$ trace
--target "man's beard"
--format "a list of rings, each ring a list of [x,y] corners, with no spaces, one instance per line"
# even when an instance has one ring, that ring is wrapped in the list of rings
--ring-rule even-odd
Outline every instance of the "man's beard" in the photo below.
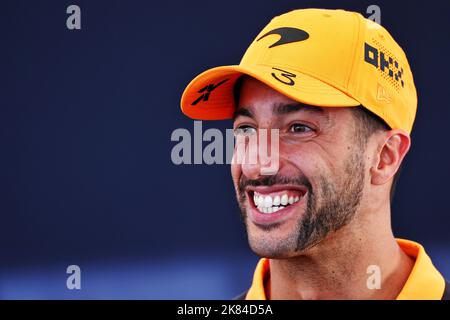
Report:
[[[353,152],[346,161],[342,177],[338,184],[323,175],[318,175],[318,188],[314,191],[308,178],[303,175],[295,177],[284,177],[277,175],[263,177],[257,180],[249,180],[242,175],[238,185],[238,200],[242,218],[248,232],[246,205],[246,198],[245,187],[250,186],[296,185],[307,187],[307,203],[305,211],[298,222],[295,232],[290,234],[287,238],[274,241],[265,238],[262,243],[253,244],[252,248],[257,254],[272,258],[290,257],[293,253],[303,252],[318,244],[331,233],[337,231],[351,222],[357,211],[362,197],[364,186],[364,167],[363,156],[357,152]],[[275,224],[267,227],[257,226],[265,231],[269,231],[279,226]]]

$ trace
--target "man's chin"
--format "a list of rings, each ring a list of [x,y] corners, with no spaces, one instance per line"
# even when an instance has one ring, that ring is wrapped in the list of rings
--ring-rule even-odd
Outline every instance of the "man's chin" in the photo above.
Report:
[[[252,250],[257,256],[274,259],[284,259],[296,257],[306,254],[328,236],[324,234],[323,237],[315,237],[311,234],[303,233],[298,228],[299,222],[294,225],[285,224],[277,226],[273,226],[270,230],[265,226],[258,226],[254,224],[246,218],[246,228],[249,245]]]
[[[254,253],[259,256],[262,257],[274,259],[280,259],[291,258],[298,255],[302,253],[297,250],[297,234],[275,234],[274,230],[271,232],[260,230],[247,230],[249,246]]]
[[[249,243],[250,247],[255,254],[262,257],[277,259],[291,258],[303,254],[298,249],[299,231],[298,229],[306,215],[306,201],[304,200],[294,204],[279,212],[271,214],[261,214],[256,208],[245,203],[240,205],[245,223]]]
[[[298,256],[302,254],[301,252],[295,252],[294,250],[285,248],[261,247],[263,246],[258,245],[254,245],[250,244],[250,247],[253,252],[258,256],[262,258],[275,259],[287,259],[292,258]]]
[[[258,256],[263,258],[276,259],[287,259],[307,255],[309,251],[322,241],[312,242],[299,247],[298,243],[296,238],[292,239],[288,238],[280,241],[270,241],[270,239],[252,238],[248,237],[249,245],[252,251]]]

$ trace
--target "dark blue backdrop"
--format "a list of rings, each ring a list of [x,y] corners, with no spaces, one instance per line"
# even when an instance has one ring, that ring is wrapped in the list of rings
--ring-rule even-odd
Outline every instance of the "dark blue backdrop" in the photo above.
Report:
[[[179,98],[186,84],[198,73],[213,66],[238,63],[246,48],[263,26],[274,16],[293,9],[310,7],[343,8],[364,13],[370,4],[381,6],[382,22],[407,52],[419,94],[419,106],[412,147],[399,183],[393,211],[393,224],[396,235],[422,242],[445,276],[450,279],[448,187],[450,154],[448,148],[450,111],[448,107],[450,6],[444,1],[310,1],[136,1],[14,1],[0,2],[0,147],[0,295],[4,298],[230,298],[249,286],[256,258],[249,250],[235,200],[228,166],[175,166],[170,162],[171,132],[177,128],[193,129],[193,122],[182,115],[179,109]],[[82,30],[70,32],[66,27],[66,7],[74,3],[81,7]],[[82,271],[82,290],[66,290],[66,266],[78,264]],[[204,127],[229,128],[230,122],[203,123]]]

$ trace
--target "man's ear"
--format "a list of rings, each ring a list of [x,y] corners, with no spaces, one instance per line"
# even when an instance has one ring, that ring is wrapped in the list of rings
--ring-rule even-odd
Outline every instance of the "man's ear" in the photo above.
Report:
[[[371,182],[376,185],[382,185],[389,181],[395,174],[398,170],[405,156],[409,150],[411,143],[411,139],[408,133],[402,130],[396,129],[388,132],[380,138],[380,147],[378,153],[377,161],[376,165],[371,168]]]

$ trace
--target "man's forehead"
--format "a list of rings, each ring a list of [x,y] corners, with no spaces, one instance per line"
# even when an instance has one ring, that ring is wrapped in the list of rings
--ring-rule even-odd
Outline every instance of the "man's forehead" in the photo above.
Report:
[[[301,111],[318,114],[328,117],[329,110],[325,107],[315,106],[293,100],[262,82],[248,75],[244,75],[239,79],[240,84],[235,89],[236,101],[237,107],[234,112],[233,119],[239,116],[244,116],[254,118],[263,107],[266,112],[269,108],[273,116],[281,116]]]

